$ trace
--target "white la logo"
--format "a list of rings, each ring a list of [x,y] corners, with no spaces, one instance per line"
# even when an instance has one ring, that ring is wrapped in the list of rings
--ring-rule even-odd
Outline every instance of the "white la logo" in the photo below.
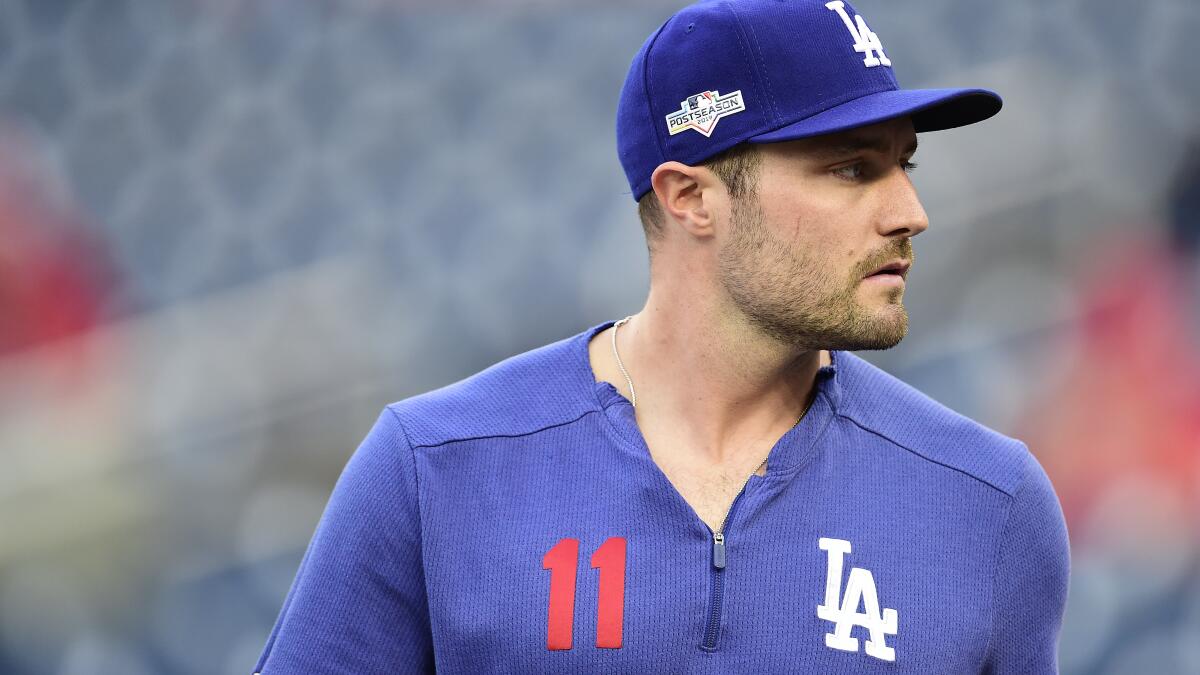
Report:
[[[871,67],[882,65],[891,67],[891,62],[884,53],[882,45],[877,35],[871,31],[862,17],[856,13],[854,22],[848,17],[843,0],[835,0],[824,5],[829,9],[837,12],[854,39],[854,50],[864,54],[864,66]]]
[[[895,649],[886,645],[886,635],[896,635],[898,625],[898,612],[893,608],[884,608],[881,615],[877,591],[871,571],[857,567],[851,568],[844,597],[840,596],[843,565],[843,556],[851,552],[851,543],[845,540],[821,537],[819,541],[819,548],[828,552],[828,560],[825,603],[817,606],[817,616],[821,619],[835,623],[834,632],[825,634],[825,645],[834,649],[857,652],[858,640],[850,636],[851,630],[855,625],[867,628],[871,636],[865,643],[865,651],[868,655],[887,661],[895,661]],[[864,605],[864,613],[857,612],[860,602]]]

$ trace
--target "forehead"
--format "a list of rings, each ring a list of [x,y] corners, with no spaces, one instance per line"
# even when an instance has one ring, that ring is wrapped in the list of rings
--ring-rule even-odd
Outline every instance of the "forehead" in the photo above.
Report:
[[[916,150],[917,138],[912,122],[907,116],[870,125],[831,134],[761,145],[759,149],[766,150],[770,154],[796,155],[820,159],[841,156],[863,151],[872,151],[884,154],[910,154]]]

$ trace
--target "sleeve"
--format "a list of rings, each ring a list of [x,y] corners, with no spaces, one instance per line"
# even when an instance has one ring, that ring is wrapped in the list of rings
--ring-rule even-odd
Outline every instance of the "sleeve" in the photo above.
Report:
[[[1070,568],[1070,554],[1067,528],[1059,500],[1045,471],[1035,458],[1026,450],[1028,461],[1025,479],[1014,495],[999,547],[993,591],[993,627],[983,673],[991,675],[1041,675],[1058,673],[1058,642],[1067,596]]]
[[[386,408],[350,459],[337,482],[255,670],[263,675],[312,675],[433,672],[432,642],[422,556],[417,481],[413,452],[395,412]]]

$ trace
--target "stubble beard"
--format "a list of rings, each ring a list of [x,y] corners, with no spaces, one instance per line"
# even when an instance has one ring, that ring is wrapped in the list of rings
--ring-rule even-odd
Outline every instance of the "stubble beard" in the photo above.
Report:
[[[857,300],[856,293],[865,275],[896,257],[913,258],[909,239],[899,240],[896,245],[874,253],[853,268],[848,279],[829,274],[821,264],[820,251],[797,251],[790,245],[773,237],[764,225],[761,211],[754,195],[734,200],[731,241],[719,254],[719,272],[726,292],[751,325],[764,334],[784,344],[808,350],[879,350],[891,348],[900,342],[907,332],[908,316],[902,303],[903,289],[888,289],[884,304],[875,308],[864,307]]]

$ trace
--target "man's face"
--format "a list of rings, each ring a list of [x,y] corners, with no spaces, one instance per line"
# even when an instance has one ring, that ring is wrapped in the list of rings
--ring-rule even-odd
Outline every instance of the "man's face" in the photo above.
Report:
[[[907,331],[907,315],[902,303],[907,267],[913,257],[910,238],[928,228],[927,218],[906,172],[917,143],[911,122],[904,118],[836,134],[758,146],[762,156],[755,193],[732,202],[730,233],[719,254],[720,279],[734,304],[759,330],[787,344],[813,349],[887,349],[898,343]],[[891,263],[901,263],[892,271],[877,272]]]

